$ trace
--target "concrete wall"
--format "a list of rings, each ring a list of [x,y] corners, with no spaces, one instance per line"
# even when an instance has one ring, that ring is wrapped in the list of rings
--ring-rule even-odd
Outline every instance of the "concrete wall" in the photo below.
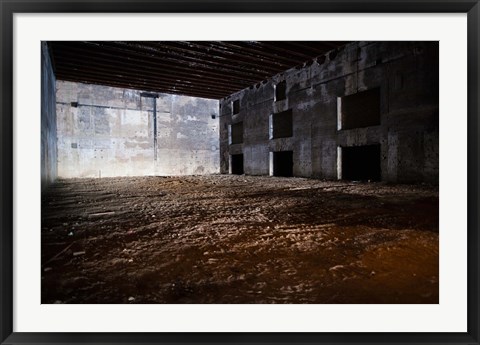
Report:
[[[328,53],[298,68],[291,69],[221,100],[220,105],[220,164],[222,173],[229,173],[229,155],[244,153],[244,170],[247,175],[268,175],[270,171],[270,151],[293,151],[293,172],[295,176],[337,179],[339,172],[338,156],[341,147],[360,146],[374,144],[381,144],[381,180],[393,182],[438,182],[439,140],[438,130],[439,122],[438,87],[439,77],[438,42],[355,42]],[[380,124],[366,127],[338,130],[339,98],[379,87]],[[293,136],[286,138],[270,139],[270,114],[292,109],[293,123]],[[229,125],[243,121],[244,139],[242,144],[229,144]],[[286,81],[286,99],[274,102],[275,84]],[[235,99],[240,101],[239,113],[232,115],[232,103]]]
[[[209,174],[219,172],[219,158],[218,101],[191,97],[162,94],[156,100],[156,121],[157,131],[156,160],[155,159],[153,98],[140,96],[142,91],[62,81],[57,81],[58,173],[60,177],[90,177],[166,175]]]
[[[41,128],[41,182],[42,190],[55,180],[57,176],[57,143],[56,110],[55,87],[55,76],[53,72],[52,66],[46,42],[42,42],[41,45]]]

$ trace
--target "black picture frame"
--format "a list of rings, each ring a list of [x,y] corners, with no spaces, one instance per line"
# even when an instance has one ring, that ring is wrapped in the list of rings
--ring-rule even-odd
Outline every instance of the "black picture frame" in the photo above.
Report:
[[[125,0],[121,1],[99,0],[62,1],[52,0],[25,1],[19,0],[0,0],[1,20],[1,79],[0,102],[1,106],[0,195],[0,247],[1,258],[0,273],[1,278],[0,293],[0,341],[4,344],[116,344],[201,344],[224,343],[247,344],[311,344],[315,343],[350,344],[394,343],[399,344],[479,344],[479,278],[479,203],[479,109],[478,104],[479,90],[479,25],[480,5],[478,0],[405,0],[372,0],[368,1],[340,0],[279,0],[275,1],[265,0],[228,1],[214,0],[188,1],[176,0]],[[26,13],[143,13],[149,12],[170,13],[225,13],[229,12],[244,13],[314,13],[440,13],[451,12],[468,14],[468,203],[468,331],[464,333],[13,333],[13,327],[13,183],[14,175],[13,164],[13,14]]]

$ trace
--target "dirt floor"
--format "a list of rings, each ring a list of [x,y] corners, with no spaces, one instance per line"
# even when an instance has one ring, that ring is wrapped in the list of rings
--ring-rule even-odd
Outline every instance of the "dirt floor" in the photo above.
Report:
[[[439,288],[438,231],[438,187],[419,185],[390,185],[379,183],[328,182],[313,179],[216,175],[212,176],[81,179],[60,180],[42,195],[42,303],[438,303]]]

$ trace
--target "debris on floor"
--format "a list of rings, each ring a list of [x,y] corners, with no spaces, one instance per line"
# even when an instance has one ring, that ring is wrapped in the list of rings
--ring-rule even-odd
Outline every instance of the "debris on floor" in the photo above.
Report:
[[[219,175],[177,177],[145,177],[59,180],[42,195],[42,303],[165,303],[439,303],[438,213],[438,186],[418,185],[391,185],[383,183],[358,183],[295,178]]]

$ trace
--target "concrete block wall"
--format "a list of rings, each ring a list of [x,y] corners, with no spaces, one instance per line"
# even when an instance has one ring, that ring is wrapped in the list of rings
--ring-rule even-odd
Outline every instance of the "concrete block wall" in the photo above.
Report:
[[[48,47],[46,42],[42,42],[41,45],[41,128],[41,186],[42,190],[55,180],[57,176],[57,139],[56,116],[56,104],[55,85],[56,81],[49,53]]]
[[[160,94],[156,101],[156,113],[157,143],[155,160],[154,133],[154,98],[143,97],[140,90],[135,90],[63,81],[57,81],[58,147],[58,175],[63,178],[80,177],[110,177],[114,176],[175,175],[210,174],[219,172],[219,154],[218,101],[214,100],[166,94]]]
[[[268,175],[270,171],[269,153],[276,151],[293,151],[293,175],[334,180],[339,177],[339,148],[346,147],[380,144],[381,181],[415,183],[423,182],[438,183],[439,139],[438,131],[439,125],[439,75],[438,42],[354,42],[330,52],[296,68],[291,69],[225,98],[220,101],[220,173],[229,173],[229,155],[244,153],[244,174],[255,175]],[[380,124],[358,128],[338,129],[339,98],[379,88]],[[272,113],[278,113],[290,109],[293,115],[293,136],[286,138],[269,139],[269,118]],[[243,143],[229,145],[228,140],[228,126],[243,121]],[[274,102],[275,85],[286,80],[286,99]],[[239,113],[232,115],[232,101],[240,101]]]

